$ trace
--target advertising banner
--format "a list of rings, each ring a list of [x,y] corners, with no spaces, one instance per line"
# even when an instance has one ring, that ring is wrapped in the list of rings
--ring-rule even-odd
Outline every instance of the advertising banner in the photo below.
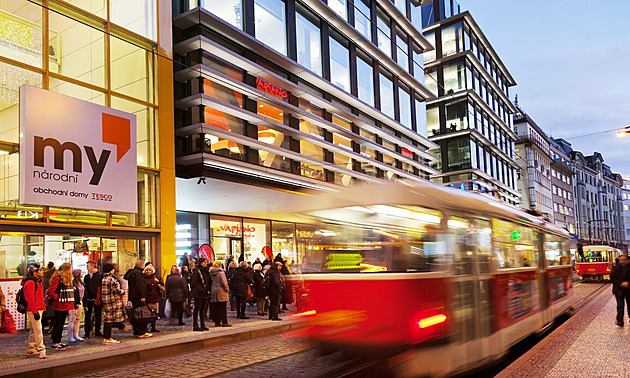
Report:
[[[136,213],[137,209],[137,168],[136,115],[29,86],[23,85],[20,90],[20,204],[52,206]]]

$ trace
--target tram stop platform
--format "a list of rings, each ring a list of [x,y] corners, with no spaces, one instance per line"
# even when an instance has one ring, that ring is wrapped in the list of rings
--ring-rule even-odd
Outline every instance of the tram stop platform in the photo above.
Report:
[[[290,311],[285,311],[280,315],[283,321],[278,322],[269,320],[265,317],[256,315],[255,309],[248,305],[247,314],[251,319],[237,319],[234,312],[228,311],[228,320],[233,327],[214,327],[212,321],[207,321],[206,325],[210,331],[200,332],[192,332],[192,318],[184,319],[186,326],[176,326],[177,319],[159,319],[156,328],[161,331],[148,338],[138,338],[132,335],[132,331],[118,331],[115,327],[111,336],[121,344],[103,345],[102,338],[93,337],[83,342],[72,343],[70,348],[62,351],[52,350],[50,336],[45,334],[44,339],[47,349],[47,359],[43,360],[26,355],[28,331],[20,331],[12,335],[0,335],[0,376],[23,377],[60,377],[78,374],[82,375],[94,371],[101,371],[126,364],[155,359],[180,353],[194,353],[203,349],[228,345],[235,342],[281,334],[301,327],[301,323],[288,317],[296,307],[289,305]],[[65,328],[61,342],[68,344]],[[83,336],[83,324],[81,324],[80,336]]]
[[[625,328],[619,328],[615,325],[616,309],[616,303],[610,283],[571,317],[526,353],[496,376],[501,378],[510,377],[630,377],[630,321],[625,313]]]

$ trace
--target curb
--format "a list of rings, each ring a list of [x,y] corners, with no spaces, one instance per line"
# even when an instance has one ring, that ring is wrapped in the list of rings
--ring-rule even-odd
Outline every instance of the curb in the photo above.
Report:
[[[259,327],[242,330],[231,329],[218,335],[214,334],[203,335],[193,340],[186,338],[161,341],[157,344],[140,345],[132,350],[113,350],[105,354],[101,352],[44,362],[43,364],[21,366],[0,371],[0,376],[24,377],[35,378],[40,377],[44,378],[63,377],[71,375],[88,373],[92,371],[107,369],[116,366],[146,361],[176,354],[204,349],[250,339],[254,339],[287,332],[305,327],[307,323],[300,321],[289,321],[282,324]]]

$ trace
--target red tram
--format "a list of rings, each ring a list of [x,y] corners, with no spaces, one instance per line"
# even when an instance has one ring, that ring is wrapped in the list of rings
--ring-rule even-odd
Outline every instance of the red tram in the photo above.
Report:
[[[582,253],[578,253],[576,257],[576,272],[580,280],[585,281],[593,281],[610,280],[610,274],[615,263],[615,259],[619,257],[623,252],[622,250],[612,247],[604,245],[588,245],[582,247]]]
[[[421,376],[449,375],[470,369],[500,357],[516,342],[542,329],[573,306],[571,269],[569,262],[569,236],[567,232],[549,223],[475,194],[431,184],[414,184],[414,188],[390,184],[357,187],[341,193],[329,193],[309,203],[302,213],[310,216],[310,222],[298,231],[297,242],[303,276],[309,295],[309,308],[296,315],[309,319],[310,327],[307,332],[325,348],[335,348],[353,352],[376,352],[383,356],[394,356],[387,361],[394,374]]]

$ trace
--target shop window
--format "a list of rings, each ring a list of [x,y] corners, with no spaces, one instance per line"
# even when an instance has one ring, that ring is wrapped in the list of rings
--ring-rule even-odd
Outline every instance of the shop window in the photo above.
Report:
[[[49,207],[48,214],[47,212],[48,218],[51,223],[67,223],[76,224],[99,225],[108,225],[108,216],[107,212],[103,211],[76,209]]]
[[[136,0],[132,1],[124,0],[110,0],[110,20],[114,23],[142,36],[155,41],[157,40],[157,0]]]
[[[269,240],[270,222],[268,221],[249,219],[243,219],[243,252],[245,261],[254,261],[257,257],[264,261],[264,257],[261,252],[264,247],[270,246]],[[273,252],[276,253],[278,252],[272,248]],[[234,255],[236,260],[236,255]]]
[[[155,132],[156,126],[155,115],[156,109],[143,104],[134,102],[114,96],[111,97],[111,107],[120,110],[136,115],[137,141],[137,162],[138,166],[157,168],[156,148],[155,143],[156,139]]]
[[[13,143],[19,143],[19,86],[26,84],[36,87],[42,87],[43,79],[41,74],[30,71],[8,64],[0,62],[0,75],[3,79],[3,89],[0,93],[0,140]]]
[[[323,148],[317,145],[311,143],[305,140],[300,140],[300,153],[305,156],[322,161],[324,160]],[[320,180],[325,180],[324,170],[322,167],[302,162],[300,165],[301,175]],[[300,120],[300,131],[319,139],[323,139],[324,130],[304,120]]]
[[[259,164],[263,166],[280,170],[288,172],[291,172],[291,168],[292,160],[284,156],[279,155],[275,152],[269,151],[263,149],[259,149]]]
[[[53,54],[56,58],[49,63],[50,71],[84,82],[101,87],[105,87],[106,68],[105,63],[105,34],[102,32],[84,24],[55,12],[50,12],[50,35],[52,39],[50,48],[57,49]],[[133,71],[133,67],[127,67],[128,70]],[[115,77],[121,78],[118,72]]]
[[[159,183],[159,176],[157,172],[142,169],[138,169],[138,179],[137,183],[138,197],[138,213],[120,213],[112,212],[112,225],[116,226],[151,227],[156,228],[158,225],[157,192]]]
[[[193,135],[193,145],[198,146],[198,151],[208,152],[238,160],[244,160],[245,156],[245,147],[243,145],[231,140],[221,138],[211,133],[204,133],[206,134]]]
[[[110,64],[111,90],[137,99],[152,103],[155,102],[154,77],[153,78],[154,66],[154,57],[152,52],[112,36],[110,40],[111,59]]]
[[[285,5],[282,0],[255,0],[254,5],[255,35],[257,39],[284,55],[287,53],[286,34],[286,26]]]
[[[289,264],[295,263],[297,259],[297,253],[295,241],[295,224],[291,223],[274,221],[272,224],[272,249],[274,256],[281,253],[284,260],[289,262]]]
[[[49,91],[76,98],[96,104],[106,106],[106,97],[104,92],[95,90],[79,85],[55,78],[49,78]]]
[[[210,241],[209,234],[208,215],[199,213],[176,211],[176,218],[175,240],[176,253],[178,259],[186,253],[194,258],[198,256],[197,252],[200,246],[201,245]]]
[[[41,24],[42,16],[42,7],[26,0],[11,0],[13,1],[0,3],[0,37],[4,41],[0,47],[0,55],[30,65],[41,68],[43,63],[43,36]],[[56,38],[56,34],[50,34],[50,42],[55,46]],[[3,79],[11,76],[2,75]]]

